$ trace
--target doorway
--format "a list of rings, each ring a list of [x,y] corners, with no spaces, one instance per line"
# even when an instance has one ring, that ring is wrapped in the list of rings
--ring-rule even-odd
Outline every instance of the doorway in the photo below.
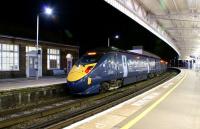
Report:
[[[37,64],[37,57],[31,56],[29,56],[29,77],[36,77],[37,71],[37,67],[38,69]]]
[[[67,74],[70,72],[70,71],[72,67],[73,61],[72,63],[73,59],[73,56],[71,54],[67,54],[66,56],[67,62],[67,70],[66,68],[67,72],[66,70]]]
[[[43,76],[42,75],[42,50],[41,52],[38,56],[37,58],[36,48],[34,47],[27,46],[26,49],[26,77],[36,77],[37,71],[37,69],[39,73],[39,77]],[[38,49],[41,50],[41,48]]]

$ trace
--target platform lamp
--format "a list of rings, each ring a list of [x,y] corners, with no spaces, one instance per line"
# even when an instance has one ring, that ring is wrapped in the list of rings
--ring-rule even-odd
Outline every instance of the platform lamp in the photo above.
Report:
[[[119,39],[120,36],[119,35],[115,35],[114,37],[115,39]],[[110,37],[108,37],[108,47],[110,47]]]
[[[38,13],[37,16],[37,28],[36,43],[36,50],[37,54],[36,52],[37,56],[37,67],[36,76],[36,80],[38,80],[39,76],[39,56],[40,52],[38,47],[39,43],[38,39],[39,41],[39,16],[42,14],[44,14],[48,16],[52,15],[53,11],[53,9],[49,7],[45,7],[43,12]]]

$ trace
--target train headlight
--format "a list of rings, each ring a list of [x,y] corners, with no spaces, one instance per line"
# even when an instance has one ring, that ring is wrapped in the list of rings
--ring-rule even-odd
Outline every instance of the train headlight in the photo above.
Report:
[[[89,86],[92,82],[92,78],[88,77],[88,81],[87,82]]]

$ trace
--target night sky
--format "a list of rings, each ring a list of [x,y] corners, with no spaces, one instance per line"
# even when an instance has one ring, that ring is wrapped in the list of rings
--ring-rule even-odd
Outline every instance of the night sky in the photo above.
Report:
[[[142,45],[144,48],[146,50],[156,54],[162,58],[166,60],[173,58],[177,56],[174,50],[165,43],[155,36],[150,32],[125,15],[102,0],[48,0],[44,1],[40,0],[5,0],[5,2],[1,1],[0,8],[0,34],[4,35],[8,35],[35,39],[36,35],[36,15],[43,10],[44,5],[49,5],[54,8],[54,16],[49,17],[42,15],[40,17],[40,32],[39,36],[40,40],[64,43],[65,44],[76,45],[80,46],[80,51],[81,55],[86,51],[98,47],[107,47],[107,40],[109,36],[111,40],[111,45],[125,50],[130,49],[135,45]],[[114,37],[117,33],[120,37],[117,41]]]

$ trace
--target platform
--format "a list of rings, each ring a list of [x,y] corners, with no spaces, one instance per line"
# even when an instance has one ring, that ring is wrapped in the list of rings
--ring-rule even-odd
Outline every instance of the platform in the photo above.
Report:
[[[66,77],[57,77],[51,76],[48,76],[40,78],[37,80],[34,78],[24,78],[8,79],[1,79],[0,82],[0,91],[12,90],[24,88],[25,88],[42,87],[52,85],[64,83],[66,83]]]
[[[66,129],[121,129],[129,129],[127,128],[136,129],[200,129],[200,97],[200,73],[196,72],[192,70],[188,70],[182,69],[180,74],[165,83],[160,85],[157,87],[134,98],[120,104],[112,108],[100,113],[79,122],[73,124],[65,128]]]

